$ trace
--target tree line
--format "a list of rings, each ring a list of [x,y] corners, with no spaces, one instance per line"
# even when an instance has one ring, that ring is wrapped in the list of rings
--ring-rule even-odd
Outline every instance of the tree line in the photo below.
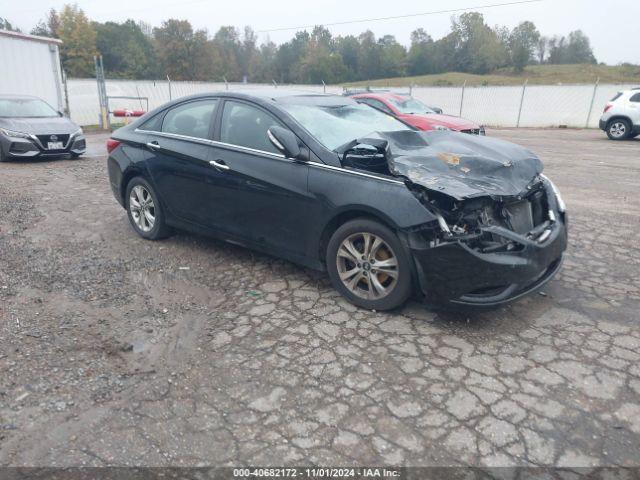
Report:
[[[408,48],[399,43],[393,35],[376,36],[368,30],[358,35],[334,36],[324,26],[317,26],[310,31],[297,31],[292,39],[280,45],[268,40],[259,44],[256,33],[248,26],[241,31],[234,26],[223,26],[213,36],[205,29],[194,29],[188,20],[170,19],[153,28],[146,23],[127,20],[121,23],[91,21],[77,5],[65,5],[59,12],[53,9],[31,30],[31,34],[58,38],[63,41],[60,51],[63,67],[69,77],[94,77],[94,55],[102,54],[106,77],[111,78],[144,79],[164,78],[168,75],[172,80],[273,82],[282,83],[334,83],[455,71],[482,74],[505,68],[521,71],[529,64],[561,64],[596,63],[588,37],[578,29],[567,36],[544,37],[532,22],[524,21],[512,29],[500,26],[490,27],[480,12],[469,12],[452,18],[450,33],[435,41],[424,28],[419,28],[411,33],[411,43]],[[0,28],[14,28],[7,20],[0,18]]]

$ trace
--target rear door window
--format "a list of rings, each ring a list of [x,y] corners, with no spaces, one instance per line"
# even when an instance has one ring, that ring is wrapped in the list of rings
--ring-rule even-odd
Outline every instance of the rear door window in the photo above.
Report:
[[[188,136],[197,138],[208,139],[213,117],[218,100],[216,99],[206,99],[186,103],[174,107],[167,112],[162,123],[162,132]]]
[[[281,154],[271,143],[268,138],[267,131],[271,126],[283,126],[275,117],[260,108],[241,102],[229,100],[225,102],[220,133],[220,141],[226,143],[268,152]]]

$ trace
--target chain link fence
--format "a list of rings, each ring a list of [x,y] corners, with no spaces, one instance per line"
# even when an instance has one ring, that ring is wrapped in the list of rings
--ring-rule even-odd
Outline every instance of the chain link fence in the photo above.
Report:
[[[483,125],[497,127],[554,127],[563,126],[581,128],[596,128],[604,105],[619,91],[639,86],[601,84],[597,85],[544,85],[456,87],[418,87],[392,88],[396,91],[411,94],[428,105],[440,107],[445,114],[460,115]],[[146,109],[146,99],[151,110],[170,100],[197,93],[258,88],[281,88],[292,87],[298,90],[341,94],[344,89],[339,85],[300,85],[290,86],[266,84],[223,83],[163,81],[106,80],[106,90],[109,97],[137,97],[141,99],[110,99],[109,106],[110,110],[123,109],[135,110]],[[69,105],[71,118],[80,125],[94,125],[99,123],[100,111],[97,82],[92,79],[69,79],[67,84]]]

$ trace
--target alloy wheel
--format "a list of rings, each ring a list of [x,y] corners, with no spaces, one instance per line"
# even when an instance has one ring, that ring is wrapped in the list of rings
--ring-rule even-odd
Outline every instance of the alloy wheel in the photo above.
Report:
[[[339,278],[347,289],[358,297],[370,300],[378,300],[387,297],[395,287],[398,281],[399,271],[398,259],[390,246],[380,237],[374,234],[366,232],[359,232],[351,235],[343,240],[337,252],[336,259]]]
[[[613,137],[617,138],[621,138],[625,136],[626,134],[626,125],[622,122],[614,122],[609,128],[610,133]]]
[[[148,232],[153,229],[155,222],[155,205],[152,197],[149,191],[142,185],[136,185],[131,190],[129,201],[129,208],[133,219],[137,227],[144,232]]]

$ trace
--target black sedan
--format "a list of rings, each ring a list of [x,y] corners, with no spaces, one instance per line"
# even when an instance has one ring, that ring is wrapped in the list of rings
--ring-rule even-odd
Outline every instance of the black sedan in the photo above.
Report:
[[[420,132],[372,108],[345,97],[273,89],[262,91],[225,92],[191,96],[166,104],[116,132],[108,142],[108,170],[113,194],[126,210],[133,228],[145,239],[160,239],[176,228],[206,234],[282,257],[314,269],[327,270],[334,287],[354,304],[371,309],[390,309],[400,305],[415,292],[432,304],[490,306],[518,298],[544,285],[559,270],[567,241],[565,206],[555,186],[542,173],[542,164],[534,154],[509,142],[446,131]]]
[[[41,99],[29,96],[15,96],[1,95],[0,100],[0,160],[67,156],[78,157],[86,151],[86,142],[81,128]]]

